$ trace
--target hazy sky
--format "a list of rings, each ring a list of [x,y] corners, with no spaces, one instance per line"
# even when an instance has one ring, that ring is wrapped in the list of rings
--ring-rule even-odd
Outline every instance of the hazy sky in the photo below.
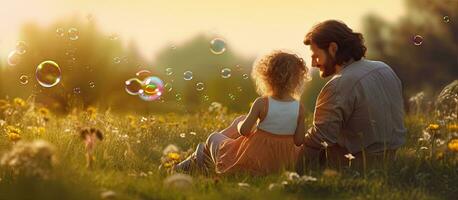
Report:
[[[404,11],[404,5],[402,0],[314,0],[231,0],[227,1],[209,0],[195,0],[191,1],[167,0],[160,1],[148,0],[0,0],[0,57],[5,58],[8,51],[12,50],[17,39],[18,31],[22,23],[32,21],[44,26],[49,26],[58,19],[79,16],[82,20],[86,20],[86,15],[91,14],[102,31],[108,35],[112,33],[117,33],[122,41],[134,40],[138,45],[139,49],[147,59],[151,60],[155,52],[171,44],[176,44],[178,48],[181,42],[188,40],[197,34],[202,32],[212,36],[219,35],[227,41],[228,46],[236,51],[248,56],[254,56],[272,49],[289,49],[304,56],[308,56],[308,49],[301,44],[305,34],[315,23],[328,19],[338,19],[342,20],[355,30],[361,31],[361,18],[368,13],[375,13],[390,21],[396,20]]]

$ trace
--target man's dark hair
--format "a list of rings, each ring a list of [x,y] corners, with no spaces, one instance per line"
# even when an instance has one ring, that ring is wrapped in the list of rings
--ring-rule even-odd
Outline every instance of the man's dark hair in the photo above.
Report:
[[[335,63],[340,65],[348,61],[352,58],[355,61],[361,60],[360,59],[365,56],[366,48],[364,44],[364,40],[362,34],[355,32],[342,22],[335,20],[328,20],[315,25],[312,29],[306,36],[304,42],[305,45],[311,45],[311,42],[315,44],[321,49],[327,50],[331,42],[335,42],[338,47],[335,58]]]

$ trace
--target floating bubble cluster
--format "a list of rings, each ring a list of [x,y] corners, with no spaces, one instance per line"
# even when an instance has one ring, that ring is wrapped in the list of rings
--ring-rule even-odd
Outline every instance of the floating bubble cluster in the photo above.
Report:
[[[165,87],[169,92],[171,89],[171,85],[164,85],[161,79],[153,75],[153,73],[147,70],[141,70],[136,73],[136,78],[132,78],[126,81],[125,82],[125,89],[128,94],[133,95],[138,95],[141,100],[148,101],[153,101],[158,99],[162,96]]]
[[[162,80],[157,77],[153,76],[151,76],[143,80],[143,86],[142,88],[143,92],[139,95],[141,99],[145,100],[146,101],[152,101],[160,98],[163,92],[163,88],[164,88]]]
[[[137,78],[132,78],[126,81],[125,82],[125,89],[128,94],[133,95],[137,95],[141,93],[142,93],[142,81],[141,81]]]
[[[137,72],[136,75],[138,79],[143,80],[147,78],[148,77],[152,76],[152,72],[151,72],[147,70],[141,70]]]
[[[56,62],[48,60],[41,63],[37,66],[36,73],[36,79],[41,86],[46,87],[52,87],[56,85],[60,82],[62,76],[60,68]]]

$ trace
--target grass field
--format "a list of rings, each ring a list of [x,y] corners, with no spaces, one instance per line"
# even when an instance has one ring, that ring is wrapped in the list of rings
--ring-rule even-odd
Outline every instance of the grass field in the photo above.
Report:
[[[228,126],[239,113],[229,113],[219,104],[214,104],[208,109],[195,114],[152,114],[147,116],[114,114],[107,110],[101,111],[94,107],[74,111],[67,115],[55,115],[45,108],[17,98],[12,100],[0,100],[0,158],[0,199],[115,199],[320,199],[458,199],[458,146],[456,122],[437,122],[426,116],[408,116],[405,121],[408,132],[406,145],[397,152],[397,162],[389,163],[385,170],[368,170],[365,174],[350,170],[339,171],[327,170],[313,171],[307,174],[308,179],[298,179],[284,172],[264,177],[251,177],[246,175],[230,176],[213,176],[193,175],[191,180],[186,177],[165,183],[168,167],[188,155],[198,143],[204,141],[207,135]],[[91,167],[87,168],[86,148],[80,132],[86,127],[94,128],[103,134],[103,141],[97,141],[89,160],[93,160]],[[306,124],[310,124],[312,116],[308,116]],[[30,143],[40,139],[48,142]]]

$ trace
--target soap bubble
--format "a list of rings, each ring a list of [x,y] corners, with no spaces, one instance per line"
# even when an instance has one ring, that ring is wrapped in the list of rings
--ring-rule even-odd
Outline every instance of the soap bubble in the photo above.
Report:
[[[184,72],[184,80],[188,80],[186,81],[191,80],[193,79],[193,73],[191,71],[188,71]]]
[[[226,49],[226,45],[224,40],[220,38],[214,38],[210,43],[210,48],[211,52],[217,55],[224,53]]]
[[[227,68],[223,68],[225,69],[222,69],[221,74],[222,78],[227,78],[231,77],[231,69]]]
[[[157,77],[153,76],[149,76],[151,77],[147,77],[143,82],[143,88],[142,86],[143,92],[139,95],[141,99],[147,101],[151,101],[159,99],[163,93],[163,88],[164,88],[162,80]]]
[[[204,89],[204,83],[200,82],[199,81],[196,85],[196,90],[199,91],[205,90]]]
[[[423,43],[423,37],[420,35],[416,35],[413,37],[413,41],[414,45],[419,46]]]
[[[237,90],[238,92],[242,92],[243,90],[243,88],[239,86],[238,85]]]
[[[175,97],[177,101],[181,101],[182,99],[182,97],[180,93],[177,93],[175,96]]]
[[[165,90],[169,92],[172,91],[173,87],[171,83],[166,83],[164,86],[164,88],[167,89]]]
[[[205,102],[209,101],[209,96],[207,95],[203,95],[202,98],[203,101]]]
[[[243,74],[242,76],[244,80],[245,78],[245,80],[249,78],[249,75],[248,74]]]
[[[115,64],[119,64],[121,62],[121,58],[117,57],[113,58],[113,60]]]
[[[60,68],[56,62],[48,60],[41,63],[37,66],[36,73],[36,78],[39,84],[44,87],[52,87],[56,85],[60,82],[62,76]]]
[[[90,88],[94,88],[95,87],[95,83],[91,81],[90,83],[89,81],[89,86]]]
[[[21,55],[25,53],[26,53],[27,50],[27,46],[25,42],[24,41],[20,41],[16,43],[16,52],[20,55]]]
[[[59,37],[64,37],[65,35],[65,30],[62,28],[60,27],[56,29],[56,35]]]
[[[21,75],[19,79],[20,83],[24,85],[28,83],[28,76],[24,75]]]
[[[234,101],[236,100],[236,96],[231,93],[228,94],[228,95],[231,100]]]
[[[74,28],[70,28],[68,31],[68,38],[73,41],[75,41],[75,40],[79,39],[79,33],[78,29]]]
[[[74,94],[80,94],[81,93],[81,89],[78,87],[77,87],[73,89]]]
[[[165,72],[166,70],[166,75],[169,76],[173,74],[173,69],[171,68],[166,68]]]
[[[110,35],[109,38],[111,40],[116,40],[120,37],[115,33],[114,33]]]
[[[15,66],[16,65],[20,62],[21,58],[20,54],[15,50],[15,51],[10,52],[7,59],[7,63],[11,66]]]
[[[137,78],[132,78],[126,81],[125,82],[125,89],[128,94],[133,95],[137,95],[143,92],[142,87],[143,87],[143,83]]]
[[[148,70],[141,70],[137,72],[136,75],[138,79],[143,80],[148,77],[152,76],[152,72],[151,72]]]
[[[449,16],[445,16],[444,15],[443,20],[445,23],[449,23],[450,21],[450,17]]]

